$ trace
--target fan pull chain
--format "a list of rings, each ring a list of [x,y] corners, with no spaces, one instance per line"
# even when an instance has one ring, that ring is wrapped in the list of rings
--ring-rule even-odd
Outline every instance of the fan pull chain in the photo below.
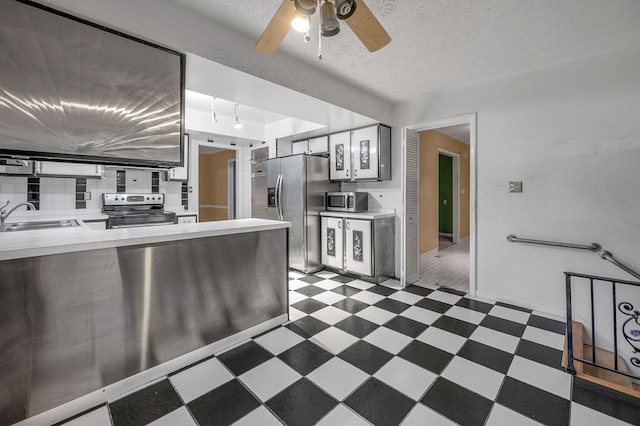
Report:
[[[318,25],[318,41],[319,39],[318,48],[318,59],[321,60],[322,60],[322,29],[321,20]]]

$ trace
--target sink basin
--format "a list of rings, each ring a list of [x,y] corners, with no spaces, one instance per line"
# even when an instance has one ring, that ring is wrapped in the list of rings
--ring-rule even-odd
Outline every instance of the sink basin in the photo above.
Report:
[[[22,222],[5,223],[1,229],[0,227],[0,232],[11,232],[20,231],[37,230],[46,229],[65,228],[78,227],[79,223],[74,219],[67,220],[38,221]]]

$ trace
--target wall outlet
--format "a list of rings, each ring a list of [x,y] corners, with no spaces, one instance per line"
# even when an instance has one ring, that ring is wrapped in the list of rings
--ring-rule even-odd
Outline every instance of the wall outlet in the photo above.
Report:
[[[90,201],[91,199],[91,192],[84,192],[84,200],[86,201]]]
[[[443,205],[447,205],[448,203],[448,202],[445,198],[443,201]]]
[[[510,182],[509,183],[509,193],[522,193],[523,191],[522,182],[520,181],[512,181]]]
[[[193,187],[191,186],[188,187],[188,192],[191,193],[193,192]]]

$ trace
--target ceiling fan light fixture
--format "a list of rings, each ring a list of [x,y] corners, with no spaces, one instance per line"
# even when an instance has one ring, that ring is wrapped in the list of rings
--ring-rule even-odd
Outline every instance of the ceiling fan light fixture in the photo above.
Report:
[[[324,0],[320,10],[321,16],[321,35],[325,37],[330,37],[335,35],[340,32],[340,28],[338,20],[336,14],[336,10],[333,3],[329,0]]]
[[[294,0],[294,6],[296,11],[300,14],[307,16],[313,15],[316,11],[316,0]]]
[[[309,31],[310,27],[309,17],[301,14],[298,14],[292,19],[291,23],[291,27],[296,31],[301,33],[305,33]]]
[[[357,5],[356,0],[336,0],[336,8],[337,18],[343,20],[350,18],[354,14],[356,10]]]

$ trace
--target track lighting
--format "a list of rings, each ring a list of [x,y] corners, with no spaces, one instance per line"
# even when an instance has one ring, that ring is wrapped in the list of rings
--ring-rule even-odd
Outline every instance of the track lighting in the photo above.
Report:
[[[234,128],[240,130],[243,126],[238,117],[238,108],[239,104],[237,102],[235,105]]]
[[[291,22],[291,25],[294,30],[301,33],[304,33],[308,31],[310,27],[309,17],[299,14],[297,14],[293,19]]]
[[[340,31],[339,23],[336,14],[336,10],[332,1],[328,0],[324,0],[320,10],[321,26],[321,35],[325,37],[333,36],[339,33]]]
[[[212,98],[211,107],[211,111],[212,109],[211,115],[212,121],[213,123],[217,123],[217,117],[215,111],[215,97]]]

